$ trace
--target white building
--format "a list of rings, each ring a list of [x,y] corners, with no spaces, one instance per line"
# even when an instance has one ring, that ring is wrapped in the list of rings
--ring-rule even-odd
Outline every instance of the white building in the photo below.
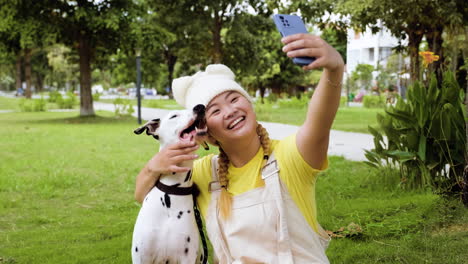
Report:
[[[387,62],[387,58],[392,54],[392,48],[398,45],[398,39],[392,36],[388,30],[384,29],[374,35],[369,28],[364,32],[356,31],[352,29],[348,29],[347,50],[347,73],[352,73],[358,64],[369,64],[374,66],[381,65],[385,66]]]

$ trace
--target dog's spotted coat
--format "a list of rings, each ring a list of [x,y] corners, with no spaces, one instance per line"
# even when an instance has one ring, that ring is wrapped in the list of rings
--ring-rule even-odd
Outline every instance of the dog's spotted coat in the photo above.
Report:
[[[132,263],[183,263],[189,264],[206,262],[203,252],[200,248],[199,233],[193,210],[194,206],[192,195],[177,195],[167,190],[180,189],[189,190],[192,184],[191,170],[187,173],[170,173],[166,175],[161,175],[157,184],[146,196],[144,200],[135,224],[132,245]],[[134,131],[139,134],[146,130],[146,134],[151,135],[160,141],[160,149],[181,140],[191,140],[198,139],[207,133],[204,121],[204,107],[200,105],[191,110],[179,110],[170,112],[167,116],[160,120],[156,119],[149,122]],[[193,160],[179,164],[183,167],[192,167]],[[202,127],[194,130],[194,124]]]

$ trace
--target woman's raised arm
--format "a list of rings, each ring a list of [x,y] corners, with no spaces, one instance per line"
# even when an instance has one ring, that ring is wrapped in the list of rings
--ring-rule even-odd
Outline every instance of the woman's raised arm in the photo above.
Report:
[[[344,63],[340,54],[331,46],[319,37],[308,34],[297,34],[283,38],[282,41],[285,45],[282,50],[286,53],[288,57],[316,57],[315,61],[308,65],[303,67],[304,70],[308,70],[324,68],[318,85],[309,103],[306,119],[297,134],[296,143],[301,154],[306,162],[314,168],[320,169],[327,157],[327,153],[329,141],[330,130],[340,103],[341,89],[341,85],[344,68]]]

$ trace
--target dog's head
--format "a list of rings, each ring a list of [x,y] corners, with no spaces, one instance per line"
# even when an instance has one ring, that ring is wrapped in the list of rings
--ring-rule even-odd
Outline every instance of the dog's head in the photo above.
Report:
[[[191,110],[174,110],[161,119],[153,119],[142,126],[134,130],[134,134],[142,134],[145,130],[147,135],[151,135],[155,138],[159,140],[162,148],[169,144],[175,143],[178,141],[195,141],[199,144],[203,145],[205,149],[209,149],[206,143],[207,129],[205,118],[205,107],[202,105],[197,105]]]

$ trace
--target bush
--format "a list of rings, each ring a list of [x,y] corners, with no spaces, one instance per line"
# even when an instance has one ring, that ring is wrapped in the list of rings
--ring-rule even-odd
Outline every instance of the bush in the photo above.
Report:
[[[100,99],[100,95],[102,94],[98,93],[95,93],[91,96],[93,97],[93,101],[99,101]]]
[[[50,93],[49,91],[49,96],[48,101],[52,103],[56,103],[57,101],[62,99],[62,95],[57,91],[51,91]]]
[[[115,109],[115,115],[119,117],[124,116],[131,116],[134,112],[135,111],[132,105],[131,106],[131,101],[128,99],[116,98],[113,102]]]
[[[442,85],[439,86],[436,78],[433,74],[428,85],[417,82],[408,89],[407,96],[407,102],[398,98],[396,105],[386,107],[385,115],[377,114],[378,123],[383,134],[369,126],[369,130],[374,136],[375,148],[370,151],[366,151],[367,163],[372,166],[379,168],[388,167],[395,168],[400,171],[402,185],[412,188],[431,187],[440,192],[456,194],[460,191],[464,166],[466,141],[465,132],[464,93],[460,88],[452,72],[445,72],[443,78]],[[384,134],[388,140],[384,140]]]
[[[147,100],[146,103],[147,107],[154,108],[163,108],[164,110],[164,104],[159,100]]]
[[[76,96],[73,92],[69,91],[68,93],[67,91],[67,96],[66,98],[58,97],[56,102],[59,108],[62,109],[73,109],[74,106],[77,105],[78,102]]]
[[[363,98],[363,106],[366,108],[384,108],[386,104],[386,96],[384,95],[365,95]]]
[[[266,98],[268,101],[274,103],[278,101],[278,95],[272,92],[272,93],[269,94]]]
[[[310,98],[305,97],[307,96],[302,96],[300,99],[296,97],[292,97],[291,99],[282,99],[277,101],[279,107],[282,108],[288,108],[303,109],[307,108]]]
[[[341,107],[346,106],[348,101],[346,96],[341,96],[340,99],[340,104],[339,106]]]
[[[46,110],[46,100],[42,98],[40,99],[26,99],[24,98],[19,101],[19,105],[20,111],[25,112],[45,112]]]

